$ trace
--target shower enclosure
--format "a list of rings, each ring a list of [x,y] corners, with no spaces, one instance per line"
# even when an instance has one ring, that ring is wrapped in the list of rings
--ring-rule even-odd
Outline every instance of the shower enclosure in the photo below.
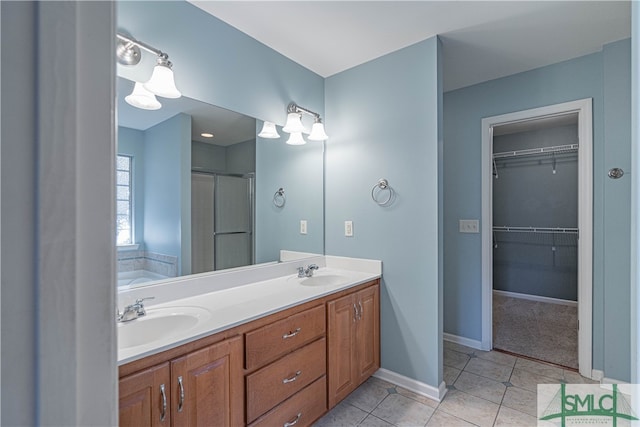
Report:
[[[254,262],[254,209],[253,205],[255,180],[253,174],[245,175],[218,174],[199,172],[192,172],[192,255],[192,274],[249,265]]]

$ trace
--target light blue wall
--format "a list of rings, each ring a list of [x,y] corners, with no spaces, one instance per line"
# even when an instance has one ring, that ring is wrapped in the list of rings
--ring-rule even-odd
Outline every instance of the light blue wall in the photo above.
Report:
[[[252,38],[185,1],[118,1],[117,6],[118,29],[167,52],[174,65],[176,84],[185,96],[250,116],[284,125],[287,105],[292,101],[324,116],[324,79]],[[323,179],[321,150],[311,165],[309,157],[287,163],[276,162],[281,173],[291,168],[311,180],[305,184],[297,180],[292,186],[306,187],[306,205],[320,208],[304,215],[310,222],[309,234],[303,238],[298,234],[301,212],[276,220],[280,234],[274,234],[271,225],[278,214],[271,212],[271,198],[276,189],[283,185],[275,173],[262,177],[258,175],[275,167],[271,158],[262,159],[257,146],[257,188],[257,197],[261,196],[262,188],[266,191],[262,198],[266,204],[256,204],[257,218],[264,212],[270,214],[256,225],[256,238],[275,246],[324,253],[323,230]],[[272,261],[279,259],[270,248],[258,254],[257,260]],[[145,81],[149,75],[136,76],[135,70],[129,70],[127,77]],[[301,165],[309,166],[308,172],[301,169]],[[268,224],[266,229],[261,228],[263,223]],[[257,145],[265,141],[258,139]],[[121,66],[117,72],[124,72]]]
[[[323,195],[323,164],[317,160],[323,158],[323,143],[310,141],[306,145],[294,146],[285,143],[289,136],[278,126],[279,139],[267,139],[258,137],[256,143],[256,229],[260,231],[256,236],[256,263],[278,260],[280,249],[314,253],[324,253]],[[273,202],[274,193],[280,188],[285,190],[286,204],[280,208],[276,207]],[[299,233],[300,220],[307,220],[307,235]],[[256,125],[261,129],[262,121]]]
[[[286,117],[286,106],[293,101],[311,110],[322,113],[324,109],[324,79],[234,28],[185,1],[118,1],[117,6],[118,29],[130,32],[132,36],[168,53],[174,69],[176,84],[185,96],[250,116],[284,125]]]
[[[192,141],[192,169],[201,170],[209,172],[224,172],[227,170],[226,159],[226,151],[224,147],[197,141]]]
[[[640,187],[640,178],[639,174],[633,174],[631,198],[632,202],[631,232],[631,279],[630,283],[631,293],[631,332],[630,336],[631,354],[631,383],[639,383],[640,359],[638,333],[639,329],[638,320],[638,309],[640,305],[640,293],[637,289],[640,285],[638,265],[638,257],[640,253],[640,239],[638,221],[640,213],[638,191]],[[631,7],[632,35],[632,51],[631,55],[632,65],[632,167],[635,170],[640,170],[640,157],[638,149],[640,142],[640,36],[640,7],[637,2],[633,2]]]
[[[382,367],[435,387],[442,381],[441,362],[441,328],[439,302],[441,295],[439,236],[440,220],[439,209],[441,167],[439,125],[441,119],[439,57],[440,44],[437,38],[432,38],[327,78],[326,86],[327,133],[333,136],[327,141],[325,197],[326,218],[325,233],[327,254],[378,259],[383,260],[383,283],[381,293],[381,325]],[[380,178],[386,178],[397,193],[395,203],[389,207],[379,207],[371,198],[371,190]],[[344,237],[344,220],[353,220],[354,237]]]
[[[255,172],[256,156],[256,139],[252,139],[241,143],[234,144],[230,146],[226,147],[227,170],[229,173],[240,174],[245,174]]]
[[[132,156],[133,158],[133,177],[132,181],[133,189],[134,237],[134,243],[140,244],[144,244],[144,187],[144,143],[145,137],[143,131],[122,127],[118,127],[117,140],[117,153]],[[143,245],[140,249],[144,249]]]
[[[178,274],[188,274],[190,270],[190,251],[191,247],[190,234],[190,219],[191,193],[190,188],[191,142],[191,117],[184,114],[178,115],[146,130],[145,135],[144,179],[146,183],[154,183],[154,185],[148,185],[144,193],[144,235],[145,249],[152,252],[179,257],[178,266]]]
[[[458,219],[481,218],[480,179],[481,118],[584,98],[593,98],[594,176],[594,242],[593,369],[604,369],[607,376],[622,380],[629,380],[628,314],[625,321],[611,312],[628,300],[629,257],[620,257],[619,252],[605,253],[614,246],[627,247],[629,228],[629,190],[623,191],[624,181],[613,182],[606,177],[607,170],[615,165],[625,167],[624,153],[630,157],[630,140],[623,130],[612,127],[614,120],[623,127],[630,128],[628,92],[629,88],[629,39],[605,46],[601,52],[530,71],[483,83],[444,94],[445,175],[444,206],[445,306],[444,310],[445,332],[475,340],[481,340],[481,234],[458,234]],[[623,213],[613,213],[604,206],[618,206]]]

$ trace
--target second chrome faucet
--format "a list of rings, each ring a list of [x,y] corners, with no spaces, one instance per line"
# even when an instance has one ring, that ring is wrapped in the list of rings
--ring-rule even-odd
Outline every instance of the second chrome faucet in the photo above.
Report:
[[[319,269],[319,266],[315,264],[311,264],[306,267],[298,267],[298,278],[311,277],[313,276],[314,271]]]

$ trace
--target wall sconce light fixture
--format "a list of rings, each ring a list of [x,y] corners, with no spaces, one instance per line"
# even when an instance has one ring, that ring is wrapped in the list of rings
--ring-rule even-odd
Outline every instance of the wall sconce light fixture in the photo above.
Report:
[[[117,35],[118,41],[116,52],[117,58],[119,63],[125,65],[137,65],[141,59],[141,48],[157,56],[157,63],[149,80],[143,84],[136,83],[133,93],[125,98],[126,102],[136,107],[146,109],[158,109],[162,105],[155,99],[155,95],[167,98],[177,98],[181,97],[180,91],[176,88],[172,68],[172,64],[169,60],[167,54],[147,44],[119,33]],[[143,89],[150,93],[142,93]]]
[[[288,112],[287,121],[282,130],[291,134],[289,139],[287,140],[287,144],[294,145],[300,145],[306,143],[306,142],[302,136],[304,129],[301,119],[303,113],[314,117],[314,122],[308,139],[312,141],[324,141],[328,138],[319,114],[299,106],[293,102],[288,105],[287,112]]]
[[[260,137],[270,139],[276,139],[281,137],[277,131],[276,126],[274,123],[264,121],[262,129],[258,135]]]

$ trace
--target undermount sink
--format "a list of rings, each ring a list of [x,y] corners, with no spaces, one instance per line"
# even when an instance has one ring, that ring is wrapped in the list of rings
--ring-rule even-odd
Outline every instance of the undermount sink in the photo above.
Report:
[[[192,329],[211,317],[211,313],[206,309],[198,307],[166,307],[168,308],[147,309],[146,315],[131,321],[118,323],[117,333],[118,343],[118,348],[122,349],[141,346],[186,332]]]
[[[311,277],[307,277],[301,278],[295,277],[301,285],[308,286],[325,286],[338,285],[344,283],[348,280],[346,277],[340,275],[330,274],[319,274]]]

